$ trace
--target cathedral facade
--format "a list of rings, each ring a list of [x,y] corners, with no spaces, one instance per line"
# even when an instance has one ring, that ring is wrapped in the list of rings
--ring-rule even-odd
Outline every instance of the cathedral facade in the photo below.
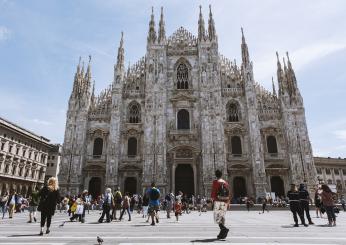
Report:
[[[318,181],[306,124],[303,100],[297,85],[295,74],[288,56],[282,62],[277,54],[277,71],[278,89],[277,93],[273,82],[273,91],[268,91],[255,81],[252,63],[243,31],[241,39],[241,62],[232,61],[219,54],[218,39],[211,9],[207,25],[200,10],[198,25],[198,35],[195,36],[181,26],[170,36],[166,38],[164,17],[162,10],[157,32],[153,12],[149,24],[146,54],[136,63],[126,69],[124,63],[124,42],[122,33],[114,71],[114,79],[109,87],[96,96],[93,90],[90,60],[86,69],[79,64],[74,78],[73,90],[69,99],[61,167],[59,179],[62,192],[77,193],[87,188],[94,195],[102,193],[105,187],[117,188],[134,193],[142,193],[154,180],[164,193],[182,191],[189,195],[193,194],[209,195],[215,169],[221,169],[230,183],[234,197],[246,196],[263,197],[268,192],[274,192],[280,196],[285,195],[289,188],[290,183],[306,183],[310,188]]]

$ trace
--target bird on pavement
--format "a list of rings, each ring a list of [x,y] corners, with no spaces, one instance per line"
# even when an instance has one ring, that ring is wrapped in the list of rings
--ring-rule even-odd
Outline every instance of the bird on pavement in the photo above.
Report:
[[[99,245],[101,245],[103,243],[103,239],[98,236],[97,237],[97,241]]]
[[[59,225],[59,227],[63,227],[65,223],[65,220],[63,223]]]

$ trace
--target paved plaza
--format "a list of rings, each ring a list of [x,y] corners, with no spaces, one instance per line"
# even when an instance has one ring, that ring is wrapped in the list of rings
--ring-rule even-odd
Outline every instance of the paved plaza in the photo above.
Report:
[[[0,244],[33,244],[44,245],[51,244],[55,245],[74,244],[97,244],[96,237],[100,235],[104,240],[104,244],[134,244],[138,243],[147,244],[163,244],[167,243],[176,244],[205,244],[209,243],[224,244],[260,245],[265,244],[314,244],[318,245],[327,244],[346,244],[345,228],[346,224],[346,213],[342,212],[337,216],[337,227],[326,227],[327,219],[313,218],[315,225],[307,227],[292,228],[293,221],[290,211],[272,211],[268,213],[261,214],[257,211],[234,211],[227,214],[227,225],[231,227],[229,235],[226,241],[218,241],[214,239],[218,233],[218,228],[213,222],[213,215],[211,211],[203,213],[200,217],[196,211],[182,216],[177,224],[174,217],[167,219],[162,211],[160,222],[157,226],[151,226],[138,214],[134,214],[131,222],[127,221],[127,215],[124,221],[98,224],[99,211],[92,211],[86,218],[86,223],[82,224],[78,222],[66,222],[63,227],[58,227],[68,219],[68,215],[58,213],[54,216],[51,228],[51,233],[42,237],[38,236],[39,228],[39,223],[26,224],[28,213],[16,214],[12,220],[6,219],[0,221]]]

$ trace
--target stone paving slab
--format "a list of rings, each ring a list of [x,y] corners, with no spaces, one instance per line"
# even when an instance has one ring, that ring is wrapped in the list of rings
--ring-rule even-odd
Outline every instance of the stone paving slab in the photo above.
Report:
[[[224,241],[219,241],[215,239],[219,229],[213,222],[213,215],[210,211],[200,215],[196,212],[181,215],[179,223],[175,222],[175,216],[168,220],[161,211],[160,223],[156,226],[151,226],[138,214],[133,214],[132,221],[128,221],[125,215],[125,221],[97,224],[100,211],[92,211],[86,218],[86,223],[82,224],[78,222],[67,222],[61,227],[62,222],[69,220],[67,214],[57,213],[53,218],[50,235],[38,236],[39,228],[39,223],[26,224],[28,213],[15,214],[13,219],[0,220],[0,244],[9,244],[14,245],[21,244],[54,245],[77,244],[97,244],[96,235],[104,239],[104,245],[111,244],[121,244],[125,245],[136,244],[199,244],[217,243],[226,244],[258,245],[267,244],[272,245],[281,244],[285,245],[296,244],[304,245],[309,244],[323,245],[328,244],[346,245],[345,231],[346,225],[346,213],[342,212],[337,216],[337,227],[326,227],[327,218],[316,218],[312,215],[315,224],[308,227],[302,227],[294,228],[292,216],[289,211],[276,211],[262,214],[257,211],[233,211],[226,213],[227,224],[230,228],[229,237]]]

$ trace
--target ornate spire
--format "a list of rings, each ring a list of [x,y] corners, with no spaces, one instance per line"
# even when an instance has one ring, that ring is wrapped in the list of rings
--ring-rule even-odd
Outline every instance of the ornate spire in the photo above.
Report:
[[[246,43],[244,34],[243,29],[244,28],[241,28],[242,38],[241,51],[242,49],[242,60],[243,64],[249,64],[250,62],[248,47]]]
[[[287,68],[285,58],[283,56],[283,61],[285,74],[287,72]]]
[[[92,89],[91,98],[91,106],[93,106],[95,101],[95,81],[93,81]]]
[[[211,9],[211,5],[209,5],[209,12],[208,29],[209,39],[210,41],[215,39],[216,37],[215,23],[214,22]]]
[[[155,23],[154,18],[154,11],[152,6],[152,8],[151,19],[149,23],[149,31],[147,41],[148,39],[148,43],[155,43],[156,39]]]
[[[201,5],[199,6],[200,10],[198,24],[198,35],[199,41],[204,41],[205,39],[205,25],[202,13],[202,9],[201,11],[202,6]]]
[[[124,46],[123,42],[124,44],[123,37],[123,32],[121,32],[121,38],[118,50],[117,58],[116,69],[119,70],[119,71],[124,69],[124,49],[123,44]]]
[[[130,68],[131,64],[130,66],[130,60],[128,64],[127,77],[129,77],[130,73]]]
[[[283,82],[284,76],[283,71],[282,69],[280,60],[278,52],[276,52],[277,60],[277,77],[279,88],[279,95],[283,93]]]
[[[296,93],[297,89],[298,90],[296,78],[295,73],[292,67],[292,64],[291,64],[288,52],[286,52],[288,68],[287,69],[287,73],[288,83],[289,83],[292,90],[292,93]]]
[[[89,55],[89,60],[86,75],[85,73],[85,77],[86,81],[90,83],[91,75],[91,55]]]
[[[82,66],[81,73],[80,74],[83,79],[84,75],[84,61],[82,62]]]
[[[81,63],[81,57],[80,55],[79,60],[76,71],[74,78],[73,89],[72,94],[76,94],[78,92],[79,88],[79,82],[81,75],[81,67],[80,69]]]
[[[79,56],[79,62],[77,66],[77,70],[76,74],[78,74],[79,76],[80,72],[80,68],[81,60],[81,56]]]
[[[274,78],[272,76],[272,85],[273,95],[276,96],[277,96],[276,91],[276,90],[274,82]]]
[[[158,41],[159,43],[163,43],[166,39],[165,32],[165,25],[163,11],[163,7],[161,7],[161,12],[159,26]]]

